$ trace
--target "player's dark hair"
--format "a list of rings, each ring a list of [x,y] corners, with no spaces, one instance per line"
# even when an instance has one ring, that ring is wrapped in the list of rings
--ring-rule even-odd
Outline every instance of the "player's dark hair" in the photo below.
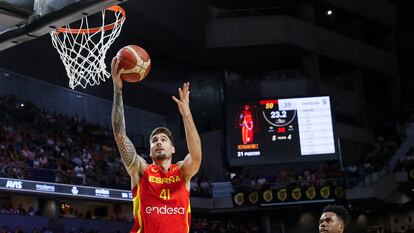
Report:
[[[154,129],[151,134],[149,139],[151,143],[151,139],[152,139],[154,135],[161,133],[164,133],[170,140],[172,145],[174,145],[174,142],[171,131],[168,128],[164,127],[158,127]]]
[[[350,216],[349,217],[349,212],[341,205],[326,205],[322,211],[322,214],[327,212],[331,212],[335,213],[343,222],[345,227],[346,226],[347,226],[349,222]]]

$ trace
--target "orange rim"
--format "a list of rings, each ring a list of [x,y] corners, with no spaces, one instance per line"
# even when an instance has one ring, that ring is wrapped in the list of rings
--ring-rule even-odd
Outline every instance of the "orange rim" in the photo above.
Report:
[[[60,33],[79,34],[88,34],[95,33],[102,30],[110,30],[114,28],[115,26],[116,25],[120,23],[122,25],[125,20],[126,16],[125,10],[119,6],[117,5],[115,5],[105,9],[107,10],[115,12],[120,12],[122,15],[122,17],[113,23],[106,25],[102,27],[98,27],[85,29],[69,29],[61,27],[61,28],[56,29],[56,33]]]

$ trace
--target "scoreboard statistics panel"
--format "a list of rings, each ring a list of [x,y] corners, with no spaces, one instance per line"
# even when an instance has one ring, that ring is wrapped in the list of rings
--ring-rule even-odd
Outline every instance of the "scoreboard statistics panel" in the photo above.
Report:
[[[322,160],[332,160],[337,159],[337,150],[332,118],[330,100],[329,96],[322,96],[320,97],[312,97],[281,99],[270,99],[255,101],[251,101],[232,103],[226,104],[226,129],[227,135],[226,140],[228,158],[231,166],[259,165]]]

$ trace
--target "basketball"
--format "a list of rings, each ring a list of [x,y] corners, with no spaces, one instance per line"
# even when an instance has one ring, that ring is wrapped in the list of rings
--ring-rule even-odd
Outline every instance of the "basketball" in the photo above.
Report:
[[[124,69],[121,75],[121,79],[130,82],[138,82],[144,79],[148,74],[150,70],[151,64],[150,58],[147,52],[142,48],[136,45],[128,45],[119,50],[116,56],[119,61],[118,69]]]

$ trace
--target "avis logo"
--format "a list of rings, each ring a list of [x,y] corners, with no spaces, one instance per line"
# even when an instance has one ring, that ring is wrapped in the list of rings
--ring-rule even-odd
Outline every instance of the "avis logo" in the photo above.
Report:
[[[22,183],[23,182],[19,181],[8,180],[6,184],[6,188],[21,189],[22,189]]]

